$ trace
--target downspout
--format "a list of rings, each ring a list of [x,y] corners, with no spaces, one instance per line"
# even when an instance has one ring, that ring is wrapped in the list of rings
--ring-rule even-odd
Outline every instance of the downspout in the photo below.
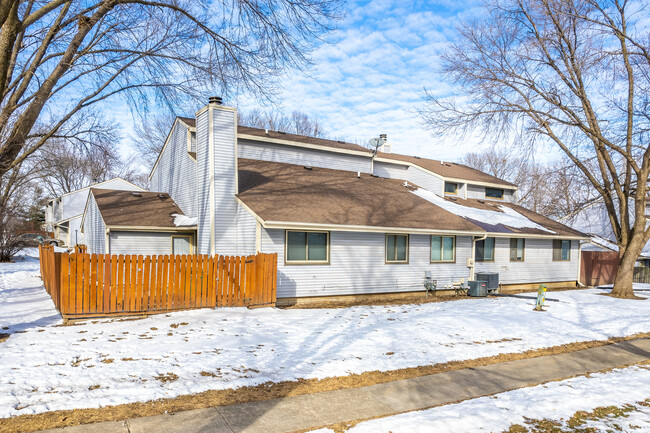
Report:
[[[473,281],[475,277],[475,254],[476,242],[481,240],[485,240],[487,237],[487,233],[479,237],[473,237],[472,240],[472,250],[470,260],[471,260],[470,273],[469,277],[469,281]]]
[[[106,254],[110,254],[110,228],[106,227],[105,244],[106,244],[105,247]]]
[[[582,252],[582,247],[583,243],[582,241],[578,241],[579,245],[578,262],[578,267],[577,276],[576,283],[577,281],[577,286],[582,287],[586,287],[580,280],[581,272]],[[584,243],[589,243],[589,241],[585,241]]]

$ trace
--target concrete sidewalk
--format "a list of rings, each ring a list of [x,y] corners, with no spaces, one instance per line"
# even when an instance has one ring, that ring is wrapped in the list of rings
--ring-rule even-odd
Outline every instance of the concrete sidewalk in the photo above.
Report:
[[[127,420],[122,422],[109,422],[50,430],[47,432],[78,433],[141,433],[150,432],[173,433],[188,433],[207,432],[216,433],[257,432],[263,433],[284,432],[322,427],[326,425],[417,410],[497,393],[540,383],[650,360],[650,339],[638,339],[615,344],[568,353],[508,362],[481,367],[454,371],[365,387],[204,409]]]

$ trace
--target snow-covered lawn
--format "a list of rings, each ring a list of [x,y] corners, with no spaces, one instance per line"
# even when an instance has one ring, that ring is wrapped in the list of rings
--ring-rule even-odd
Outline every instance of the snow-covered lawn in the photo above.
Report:
[[[454,404],[377,419],[360,423],[348,430],[349,433],[387,433],[444,432],[507,431],[512,424],[527,426],[526,418],[538,420],[547,419],[559,422],[560,431],[576,431],[567,425],[567,421],[578,411],[590,412],[599,407],[614,406],[621,408],[627,405],[633,406],[629,412],[600,419],[588,419],[578,427],[584,431],[607,431],[650,432],[650,406],[638,403],[650,398],[650,369],[646,366],[636,366],[566,380],[497,394],[493,396],[477,398]],[[319,429],[317,433],[334,433],[329,429]]]
[[[15,264],[0,264],[0,327],[7,327],[11,337],[0,345],[0,418],[61,409],[92,407],[171,397],[214,389],[222,389],[304,378],[321,378],[375,370],[391,370],[522,351],[579,341],[598,340],[650,331],[650,301],[619,300],[597,295],[599,290],[548,293],[548,297],[561,302],[549,302],[546,312],[534,312],[534,299],[508,298],[471,299],[419,305],[358,307],[342,309],[208,309],[154,316],[145,319],[91,321],[71,326],[62,326],[51,302],[40,285],[37,260],[29,259]]]

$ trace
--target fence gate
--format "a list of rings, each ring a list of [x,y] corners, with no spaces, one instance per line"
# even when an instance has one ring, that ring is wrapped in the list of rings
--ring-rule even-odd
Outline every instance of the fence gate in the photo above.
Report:
[[[77,249],[75,253],[55,253],[50,246],[40,246],[41,273],[46,289],[64,318],[130,315],[148,313],[159,313],[196,308],[273,306],[276,300],[277,254],[259,254],[248,256],[171,255],[157,256],[87,254],[84,249]]]

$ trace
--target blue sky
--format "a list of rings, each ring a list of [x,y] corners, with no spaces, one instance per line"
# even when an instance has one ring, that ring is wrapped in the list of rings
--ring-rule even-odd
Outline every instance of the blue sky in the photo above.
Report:
[[[439,52],[454,39],[455,27],[460,20],[481,14],[480,0],[457,1],[445,0],[422,1],[375,0],[349,1],[346,18],[339,22],[337,28],[312,55],[314,65],[305,72],[289,71],[283,79],[283,91],[279,94],[276,108],[287,114],[297,109],[319,119],[331,138],[364,142],[383,133],[387,134],[394,152],[457,162],[466,152],[482,150],[485,146],[477,139],[433,136],[422,123],[417,114],[417,109],[422,108],[424,87],[438,95],[454,95],[452,84],[439,74]],[[132,114],[126,105],[112,105],[112,114],[123,126],[122,150],[125,156],[133,153],[130,137],[133,133]],[[225,101],[243,111],[256,108],[269,109],[273,107],[261,105],[260,101],[241,96],[237,100]]]
[[[289,73],[284,81],[284,90],[279,97],[281,111],[288,113],[297,109],[318,118],[332,137],[361,142],[386,132],[393,147],[393,152],[411,154],[446,160],[458,160],[464,153],[482,149],[479,140],[461,140],[451,137],[434,137],[426,130],[415,111],[423,106],[423,91],[425,87],[436,94],[450,95],[454,90],[439,73],[439,53],[454,37],[458,20],[481,13],[477,1],[417,1],[371,0],[350,2],[347,16],[327,39],[329,43],[318,48],[313,55],[315,66],[305,75],[297,72]],[[258,101],[238,100],[238,107],[243,110],[259,107]]]

